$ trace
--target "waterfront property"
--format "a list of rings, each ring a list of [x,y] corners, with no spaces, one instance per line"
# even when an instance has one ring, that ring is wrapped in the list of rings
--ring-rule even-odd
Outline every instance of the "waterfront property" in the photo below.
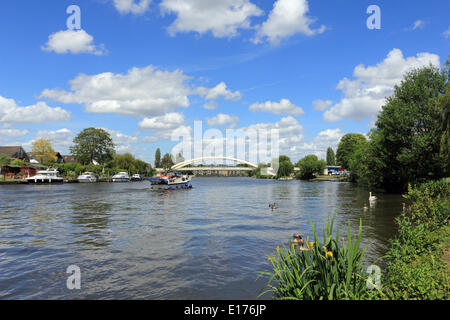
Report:
[[[13,159],[23,160],[28,162],[31,160],[30,159],[26,151],[20,146],[0,146],[0,154],[3,154],[8,156]]]
[[[24,177],[29,177],[33,176],[37,174],[38,170],[42,170],[46,168],[46,167],[39,165],[33,164],[32,164],[24,166],[6,165],[0,167],[0,174],[5,178],[12,179]]]

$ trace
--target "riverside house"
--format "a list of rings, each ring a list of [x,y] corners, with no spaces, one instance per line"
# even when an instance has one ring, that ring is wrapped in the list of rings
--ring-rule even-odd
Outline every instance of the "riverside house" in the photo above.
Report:
[[[29,162],[31,160],[30,159],[27,153],[21,146],[0,146],[0,154],[4,154],[8,156],[13,159],[17,159],[22,160]]]

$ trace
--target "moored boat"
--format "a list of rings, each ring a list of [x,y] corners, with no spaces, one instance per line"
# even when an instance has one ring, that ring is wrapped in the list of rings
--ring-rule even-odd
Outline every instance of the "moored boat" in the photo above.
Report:
[[[93,183],[97,182],[97,178],[94,173],[89,172],[85,172],[77,178],[78,182],[81,183]]]
[[[119,173],[113,176],[112,178],[112,182],[129,182],[130,180],[130,178],[127,172],[119,172]]]
[[[58,171],[56,170],[52,170],[48,169],[48,170],[37,171],[37,175],[27,178],[28,183],[39,184],[48,184],[63,183],[64,179],[60,176]]]
[[[143,180],[143,179],[140,174],[135,174],[131,177],[131,181],[134,182],[138,182]]]
[[[155,178],[148,178],[149,182],[150,180],[152,190],[169,190],[188,189],[192,188],[191,179],[193,178],[188,175],[181,175],[177,173],[169,173],[165,175],[158,174],[160,175]]]

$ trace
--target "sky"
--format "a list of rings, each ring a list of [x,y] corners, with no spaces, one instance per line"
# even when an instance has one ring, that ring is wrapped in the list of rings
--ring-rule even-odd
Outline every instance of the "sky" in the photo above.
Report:
[[[82,129],[90,127],[102,128],[111,134],[118,153],[128,152],[152,164],[156,148],[160,147],[163,154],[178,149],[181,143],[173,137],[194,136],[195,121],[200,121],[206,144],[219,149],[227,142],[225,130],[277,129],[279,133],[279,153],[289,155],[294,163],[307,154],[315,154],[324,159],[327,147],[336,148],[341,137],[347,133],[369,133],[386,98],[393,93],[394,86],[399,84],[405,72],[431,64],[442,68],[450,53],[450,2],[443,0],[422,1],[306,0],[75,0],[5,0],[0,2],[0,136],[0,145],[21,145],[30,152],[33,142],[42,137],[51,139],[55,151],[67,154],[74,138]],[[206,134],[219,131],[223,136]]]

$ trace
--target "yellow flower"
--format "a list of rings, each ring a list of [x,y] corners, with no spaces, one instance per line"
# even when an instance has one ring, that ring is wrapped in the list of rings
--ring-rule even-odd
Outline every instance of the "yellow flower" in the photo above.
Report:
[[[268,260],[271,261],[272,261],[272,257],[268,257]]]
[[[277,252],[279,252],[279,246],[277,246],[276,249]]]
[[[326,258],[330,257],[331,259],[333,257],[333,253],[330,251],[329,250],[326,254]]]
[[[312,241],[310,242],[310,246],[314,246],[315,243]]]
[[[324,246],[322,247],[324,251],[326,251],[326,247]]]

